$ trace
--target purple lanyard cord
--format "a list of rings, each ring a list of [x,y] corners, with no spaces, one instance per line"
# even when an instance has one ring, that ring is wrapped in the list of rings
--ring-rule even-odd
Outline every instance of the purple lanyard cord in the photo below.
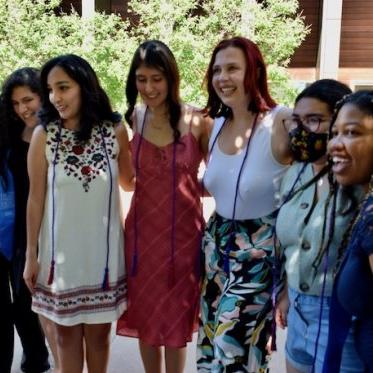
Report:
[[[105,141],[103,130],[101,126],[99,126],[99,130],[101,137],[102,141],[102,145],[105,155],[107,161],[110,178],[109,185],[108,213],[108,217],[106,235],[106,244],[107,248],[106,253],[106,262],[104,272],[104,276],[102,284],[102,290],[109,290],[110,286],[109,275],[109,266],[110,244],[110,233],[111,209],[112,199],[113,183],[113,179],[109,156],[108,153]]]
[[[138,265],[138,238],[139,234],[138,221],[138,208],[137,203],[138,183],[140,175],[140,151],[143,139],[145,124],[146,126],[146,119],[148,111],[148,107],[146,107],[142,123],[139,142],[136,150],[135,163],[135,172],[134,213],[134,252],[132,260],[131,272],[131,276],[136,276]],[[172,173],[172,199],[171,244],[170,262],[169,264],[170,268],[169,277],[169,286],[172,287],[175,282],[175,257],[176,219],[176,185],[177,181],[176,162],[176,149],[177,145],[175,140],[173,146]]]
[[[336,206],[337,190],[335,190],[333,195],[332,206],[330,214],[329,224],[328,231],[329,235],[328,236],[328,240],[326,244],[324,262],[323,280],[322,287],[320,308],[318,326],[317,334],[315,344],[315,348],[314,352],[312,368],[311,373],[315,373],[315,365],[317,357],[318,348],[318,344],[321,332],[322,317],[323,313],[325,293],[327,273],[329,265],[329,250],[332,239],[334,235],[334,224],[335,220]],[[323,238],[325,234],[326,222],[323,228]],[[326,211],[328,208],[330,200],[326,204]],[[325,211],[324,219],[328,218]]]
[[[239,188],[240,181],[243,170],[248,154],[249,147],[257,124],[257,120],[260,113],[256,113],[252,126],[251,132],[248,140],[246,145],[245,152],[237,177],[235,187],[235,194],[233,203],[231,223],[232,224],[231,228],[231,232],[227,243],[225,248],[223,264],[224,271],[228,274],[230,270],[229,265],[229,258],[230,252],[234,243],[236,230],[237,230],[237,224],[235,219],[236,211],[236,207]],[[210,155],[212,154],[213,150],[218,139],[222,131],[228,120],[225,119],[214,140],[211,147],[210,151]]]
[[[55,263],[55,217],[56,207],[55,188],[56,168],[59,148],[61,141],[62,122],[58,124],[57,141],[54,158],[52,164],[52,233],[52,241],[50,270],[48,280],[48,285],[52,284],[54,279]],[[109,264],[108,266],[110,251],[110,231],[111,209],[112,196],[113,182],[112,172],[104,136],[101,126],[99,126],[99,130],[101,137],[102,141],[102,145],[104,150],[110,176],[109,187],[108,215],[106,235],[106,260],[104,272],[104,277],[102,283],[102,290],[109,290]]]
[[[55,212],[56,208],[55,193],[55,186],[56,170],[55,170],[57,162],[58,152],[61,139],[62,124],[59,122],[57,137],[57,141],[54,158],[52,164],[52,231],[51,233],[52,237],[51,258],[50,269],[48,279],[48,285],[52,284],[54,279],[55,265]]]

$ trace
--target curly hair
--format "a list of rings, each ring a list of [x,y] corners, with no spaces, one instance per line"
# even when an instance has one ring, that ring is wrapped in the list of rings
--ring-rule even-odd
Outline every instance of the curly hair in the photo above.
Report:
[[[8,149],[12,147],[13,144],[19,140],[25,127],[25,124],[14,111],[12,100],[12,95],[15,88],[20,87],[27,87],[34,93],[41,97],[40,75],[38,69],[30,67],[23,67],[12,72],[4,81],[1,89],[0,106],[0,154],[1,160],[5,160],[5,155]],[[0,175],[5,178],[4,167],[4,162],[0,162]]]
[[[23,67],[13,72],[7,77],[2,86],[2,92],[1,94],[2,98],[3,118],[4,122],[3,129],[7,128],[8,132],[9,140],[11,143],[20,137],[25,125],[25,124],[18,116],[15,112],[13,107],[12,98],[13,90],[18,87],[27,87],[34,93],[41,97],[40,73],[38,69],[30,67]]]

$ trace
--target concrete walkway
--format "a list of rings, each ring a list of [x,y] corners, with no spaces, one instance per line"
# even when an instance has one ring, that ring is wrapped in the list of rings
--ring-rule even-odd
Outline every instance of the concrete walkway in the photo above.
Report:
[[[144,372],[139,354],[137,340],[132,338],[119,337],[115,335],[115,328],[112,328],[112,338],[111,353],[108,373],[142,373]],[[279,330],[278,343],[278,352],[273,353],[270,365],[270,373],[285,373],[284,346],[285,333]],[[188,346],[187,360],[185,373],[196,373],[195,360],[196,362],[196,334],[192,342]],[[22,355],[22,349],[18,337],[15,344],[15,350],[12,373],[21,373],[19,368]],[[214,203],[212,197],[204,198],[204,216],[207,221],[214,208]],[[129,206],[129,202],[131,198],[131,193],[122,193],[121,198],[123,210],[123,216],[126,216]],[[203,170],[200,171],[202,176]]]
[[[111,353],[108,373],[144,373],[136,339],[116,336],[112,330],[112,338]],[[279,330],[278,341],[278,352],[273,353],[270,364],[270,373],[285,373],[285,364],[283,350],[285,333]],[[192,342],[188,346],[187,360],[185,373],[196,373],[195,361],[196,357],[196,334]],[[15,350],[12,373],[22,373],[20,369],[20,364],[22,356],[22,348],[18,336],[15,345]]]

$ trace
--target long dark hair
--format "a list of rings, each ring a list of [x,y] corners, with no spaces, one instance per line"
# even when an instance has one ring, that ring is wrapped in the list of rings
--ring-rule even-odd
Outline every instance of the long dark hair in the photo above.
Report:
[[[173,54],[166,44],[157,40],[149,40],[141,44],[137,49],[133,57],[127,79],[126,88],[126,96],[128,108],[125,114],[126,121],[132,128],[132,116],[136,103],[138,95],[138,91],[136,85],[136,70],[142,65],[160,70],[164,74],[168,87],[168,92],[166,100],[168,107],[170,124],[173,130],[174,140],[177,141],[180,137],[180,132],[178,128],[178,124],[181,116],[180,84],[180,79],[179,72],[175,58]]]
[[[68,54],[55,57],[50,60],[42,67],[41,74],[42,102],[42,108],[39,114],[42,124],[46,127],[49,123],[60,119],[59,114],[49,99],[48,81],[48,76],[51,70],[55,67],[60,67],[72,79],[80,86],[81,96],[81,106],[80,127],[76,134],[78,140],[82,141],[89,140],[93,126],[101,126],[104,120],[113,121],[118,117],[113,113],[109,99],[106,93],[100,85],[97,75],[89,63],[81,57],[73,54]]]
[[[232,117],[232,110],[221,102],[212,85],[213,69],[217,53],[222,50],[231,47],[238,48],[243,52],[246,62],[246,69],[244,81],[244,86],[245,92],[249,94],[251,99],[247,110],[257,113],[266,111],[276,106],[276,102],[270,95],[268,87],[266,66],[261,52],[259,48],[255,43],[248,39],[243,37],[234,37],[230,39],[223,40],[217,45],[213,51],[204,81],[208,92],[208,100],[205,109],[213,119],[219,116]]]
[[[41,91],[39,70],[31,67],[23,67],[12,72],[5,80],[1,88],[0,109],[0,155],[1,159],[0,166],[0,175],[5,180],[5,163],[6,152],[21,138],[25,125],[25,124],[14,111],[12,100],[12,95],[15,88],[20,87],[27,87],[34,93],[41,97]]]
[[[13,107],[12,98],[13,90],[18,87],[27,87],[34,93],[41,97],[40,73],[38,69],[30,67],[24,67],[16,70],[7,77],[2,86],[2,96],[4,115],[4,119],[9,132],[10,141],[12,142],[19,139],[25,126],[25,124],[18,116],[15,112]]]
[[[0,182],[4,184],[6,190],[8,184],[6,175],[5,170],[6,162],[6,158],[7,152],[10,147],[10,142],[9,129],[6,125],[5,118],[5,107],[3,103],[3,98],[4,97],[0,96]]]

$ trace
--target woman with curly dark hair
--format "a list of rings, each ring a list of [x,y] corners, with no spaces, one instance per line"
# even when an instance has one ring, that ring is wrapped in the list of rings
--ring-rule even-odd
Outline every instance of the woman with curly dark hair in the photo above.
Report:
[[[15,204],[15,216],[14,237],[11,254],[7,259],[4,255],[0,255],[0,298],[4,302],[2,307],[5,317],[2,321],[5,329],[1,342],[6,344],[1,349],[3,354],[0,360],[0,372],[10,372],[13,354],[14,342],[14,325],[17,329],[23,348],[23,356],[21,369],[26,372],[42,372],[49,369],[48,356],[44,335],[41,329],[37,315],[31,311],[31,296],[22,278],[25,261],[26,243],[26,206],[29,188],[29,182],[27,172],[27,154],[32,133],[38,122],[37,114],[41,105],[41,96],[39,71],[35,68],[25,67],[15,71],[7,77],[3,84],[1,96],[0,145],[1,160],[0,173],[2,180],[6,180],[5,166],[9,167],[14,180]],[[41,319],[48,336],[49,325]],[[54,338],[51,334],[50,345],[54,352]],[[54,368],[58,368],[57,360]]]
[[[333,293],[329,323],[329,335],[328,346],[323,373],[332,373],[340,371],[342,351],[349,330],[353,327],[356,349],[364,364],[364,372],[373,373],[373,91],[359,91],[348,96],[338,104],[336,116],[332,128],[332,137],[329,143],[329,151],[333,165],[332,169],[338,183],[344,187],[355,185],[363,187],[365,195],[357,215],[351,223],[341,247],[341,251],[344,255],[341,267],[336,279]]]

